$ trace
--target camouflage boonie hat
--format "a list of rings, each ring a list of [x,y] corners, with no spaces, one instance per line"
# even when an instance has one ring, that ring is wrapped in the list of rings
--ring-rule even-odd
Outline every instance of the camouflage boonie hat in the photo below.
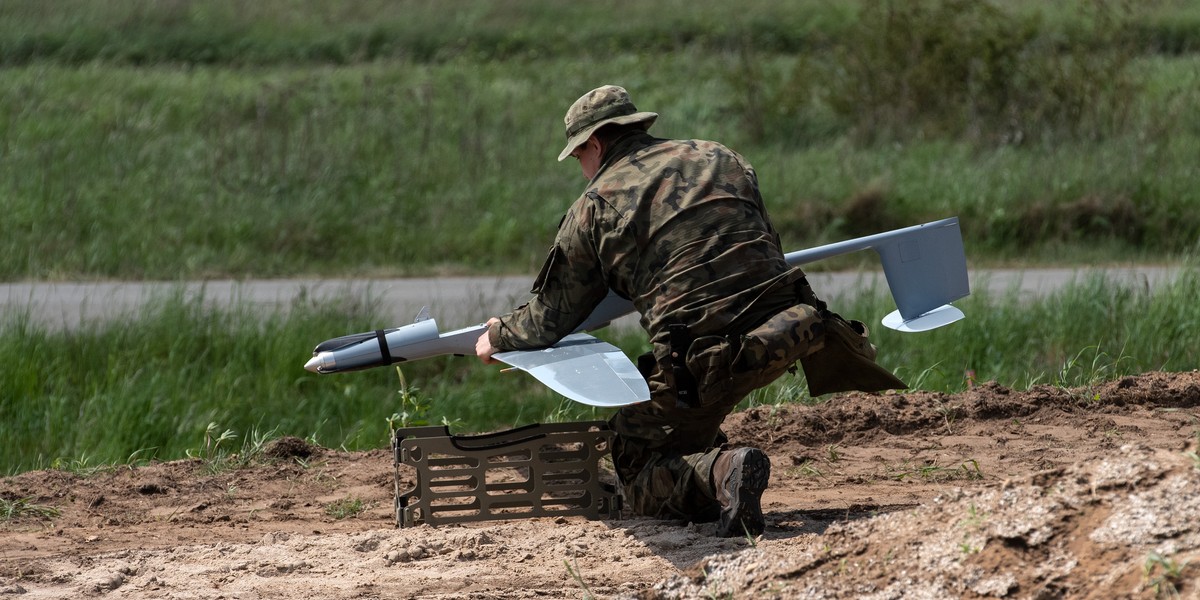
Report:
[[[612,85],[605,85],[591,91],[579,98],[568,110],[565,117],[567,143],[557,160],[562,161],[589,138],[593,132],[602,126],[610,124],[628,124],[645,122],[645,128],[649,128],[659,114],[652,112],[638,112],[625,88]]]

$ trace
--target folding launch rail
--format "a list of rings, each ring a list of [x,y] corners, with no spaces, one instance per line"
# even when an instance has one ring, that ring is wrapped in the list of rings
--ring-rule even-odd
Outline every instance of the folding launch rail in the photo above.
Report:
[[[549,424],[536,424],[500,432],[470,436],[452,436],[446,426],[412,427],[392,430],[392,446],[394,455],[397,526],[403,527],[425,524],[435,525],[464,522],[549,516],[583,516],[591,519],[618,518],[622,502],[613,485],[599,480],[599,460],[611,452],[614,434],[603,421]],[[401,464],[416,468],[416,486],[406,491],[401,489]]]

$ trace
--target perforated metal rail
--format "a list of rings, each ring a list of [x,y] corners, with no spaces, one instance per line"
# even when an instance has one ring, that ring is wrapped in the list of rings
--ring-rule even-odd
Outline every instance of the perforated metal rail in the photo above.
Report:
[[[599,460],[610,453],[614,434],[603,421],[570,423],[536,424],[500,432],[469,436],[453,436],[447,427],[432,426],[396,429],[392,434],[395,470],[396,515],[398,527],[548,516],[583,516],[590,519],[619,518],[620,499],[612,485],[599,481]],[[416,485],[410,490],[401,490],[401,464],[416,468]]]

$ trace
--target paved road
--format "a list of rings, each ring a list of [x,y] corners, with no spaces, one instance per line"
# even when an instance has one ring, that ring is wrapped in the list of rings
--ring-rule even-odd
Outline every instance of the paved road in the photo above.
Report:
[[[339,298],[378,301],[380,313],[388,320],[379,326],[409,324],[422,306],[428,306],[444,331],[480,322],[487,316],[503,312],[527,298],[531,277],[463,277],[351,280],[305,279],[189,282],[183,283],[145,282],[46,283],[0,283],[0,308],[5,316],[26,312],[32,321],[50,327],[76,327],[81,323],[136,314],[147,301],[176,292],[214,303],[244,302],[268,310],[285,310],[296,302],[332,302]],[[1152,289],[1175,278],[1182,270],[1175,267],[1130,267],[1099,270],[1083,269],[989,270],[970,272],[972,291],[987,290],[995,295],[1015,291],[1022,299],[1046,294],[1070,282],[1100,273],[1119,283]],[[810,281],[819,294],[831,300],[867,286],[885,286],[881,273],[810,273]],[[634,326],[637,322],[629,317],[618,324]]]

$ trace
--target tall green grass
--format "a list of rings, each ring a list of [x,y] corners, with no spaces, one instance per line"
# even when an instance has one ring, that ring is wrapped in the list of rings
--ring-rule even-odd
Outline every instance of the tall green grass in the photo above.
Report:
[[[321,0],[194,0],[190,1],[110,0],[100,3],[89,0],[8,0],[0,5],[0,64],[12,65],[46,61],[83,65],[97,60],[125,64],[161,63],[258,65],[303,62],[338,64],[395,59],[428,62],[466,57],[487,60],[556,56],[600,58],[630,50],[659,53],[698,48],[702,51],[736,49],[749,41],[764,50],[787,53],[824,45],[853,28],[858,13],[894,10],[901,5],[869,0],[798,1],[746,0],[734,3],[705,0],[662,0],[652,3],[623,0],[604,0],[582,3],[551,0],[347,0],[338,3]],[[1185,0],[1157,0],[1140,4],[1121,29],[1122,35],[1139,42],[1144,51],[1178,53],[1200,49],[1200,9]],[[1121,7],[1120,2],[1100,1],[1047,3],[1036,0],[1008,0],[991,4],[1024,16],[1038,15],[1056,32],[1066,36],[1081,25],[1077,6]]]
[[[789,249],[958,214],[975,262],[1053,260],[1065,252],[1070,261],[1174,260],[1193,251],[1200,233],[1195,160],[1200,148],[1200,57],[1163,48],[1191,48],[1179,32],[1200,19],[1188,3],[1160,2],[1123,15],[1109,27],[1081,27],[1079,5],[1113,7],[1113,2],[1011,3],[856,1],[777,3],[675,2],[456,2],[456,11],[434,2],[196,1],[117,0],[103,3],[13,1],[0,8],[0,211],[0,279],[146,278],[528,272],[537,267],[560,216],[584,185],[575,166],[552,161],[563,139],[561,114],[579,94],[603,82],[625,84],[641,107],[662,113],[654,132],[665,136],[716,138],[741,151],[755,166]],[[902,54],[865,43],[882,36],[926,50]],[[906,15],[905,27],[882,27],[880,11]],[[1154,37],[1170,21],[1171,41]],[[1023,34],[1005,45],[1007,26]],[[861,87],[874,80],[886,94]]]
[[[1038,300],[1019,296],[1017,289],[998,294],[976,291],[956,304],[967,314],[964,320],[933,331],[916,334],[895,332],[878,324],[877,318],[895,308],[889,297],[868,289],[861,296],[831,299],[831,308],[847,316],[866,320],[879,351],[879,362],[891,369],[913,389],[954,393],[979,383],[993,381],[1020,391],[1038,385],[1085,388],[1126,376],[1155,370],[1186,371],[1200,367],[1200,351],[1192,341],[1200,322],[1200,311],[1190,299],[1200,292],[1200,272],[1191,267],[1170,284],[1154,290],[1121,283],[1097,275],[1083,276],[1059,291]],[[808,397],[801,377],[783,377],[772,385],[752,393],[742,406],[788,402],[810,403],[822,400]]]
[[[855,10],[856,2],[801,2],[783,6],[768,0],[744,0],[736,5],[711,1],[667,0],[651,3],[611,0],[583,3],[548,0],[353,0],[332,3],[319,0],[262,0],[251,3],[229,0],[166,2],[155,0],[110,0],[101,4],[84,0],[59,0],[51,5],[35,0],[10,0],[0,5],[0,63],[23,64],[40,61],[79,64],[100,60],[127,64],[173,63],[255,65],[303,62],[341,64],[397,59],[430,62],[459,59],[498,60],[559,56],[600,57],[629,50],[668,52],[691,46],[714,49],[738,45],[750,31],[776,51],[802,47],[813,30],[843,28]]]
[[[264,316],[248,303],[220,309],[200,297],[175,293],[158,298],[141,312],[113,321],[94,321],[70,331],[44,328],[24,314],[9,315],[0,327],[4,368],[0,373],[0,472],[53,465],[58,459],[87,462],[179,457],[201,448],[210,422],[247,438],[253,434],[296,435],[330,447],[364,448],[387,445],[387,418],[400,408],[398,373],[386,368],[351,374],[318,376],[301,369],[314,343],[353,331],[369,330],[379,322],[368,298],[350,298],[317,307],[299,300],[290,309]],[[434,400],[428,419],[476,429],[501,423],[543,420],[554,414],[588,415],[519,376],[480,367],[474,359],[448,357],[403,365],[405,377],[424,397]]]
[[[402,408],[400,379],[391,367],[320,377],[301,368],[315,342],[352,331],[368,330],[377,323],[369,297],[315,306],[301,300],[287,310],[262,316],[247,304],[217,309],[200,297],[165,295],[142,312],[114,322],[95,322],[74,331],[48,330],[21,315],[8,316],[0,329],[0,474],[61,464],[92,464],[147,459],[172,459],[202,452],[210,423],[248,439],[295,434],[329,447],[357,449],[387,446],[388,419]],[[1200,272],[1189,270],[1173,283],[1152,292],[1089,278],[1042,300],[1028,301],[1009,294],[976,293],[960,303],[967,320],[932,332],[904,335],[873,324],[872,336],[879,348],[881,362],[919,390],[962,391],[970,381],[995,381],[1020,389],[1037,383],[1082,386],[1151,369],[1186,370],[1200,366],[1193,333],[1200,324],[1200,309],[1194,301],[1200,291]],[[609,412],[566,402],[524,374],[485,367],[470,357],[443,357],[401,365],[409,391],[428,403],[430,423],[449,423],[454,431],[484,431],[550,420],[607,418]],[[860,296],[830,299],[833,307],[844,315],[874,323],[893,306],[883,290],[864,290]],[[809,401],[802,378],[788,376],[749,397],[745,404]],[[602,332],[633,357],[647,349],[644,336],[633,331]]]
[[[1137,64],[1155,83],[1134,116],[1136,128],[1098,143],[1082,139],[1049,145],[984,147],[950,138],[864,146],[839,136],[809,143],[754,142],[743,129],[730,99],[738,92],[722,74],[737,68],[736,62],[684,54],[653,58],[625,55],[598,66],[554,59],[514,64],[377,65],[258,70],[32,66],[6,70],[0,97],[0,247],[0,279],[145,278],[244,276],[415,274],[494,271],[531,272],[537,267],[562,213],[584,184],[575,165],[553,162],[562,139],[560,115],[577,94],[603,80],[627,84],[641,106],[663,114],[655,130],[664,136],[717,138],[740,150],[758,168],[765,195],[790,249],[958,214],[974,261],[1018,260],[1029,252],[1052,257],[1066,247],[1068,259],[1117,261],[1129,255],[1166,261],[1192,251],[1200,234],[1195,159],[1200,148],[1200,93],[1196,87],[1197,58],[1149,59]],[[690,80],[687,94],[677,91],[678,72],[712,72]]]

